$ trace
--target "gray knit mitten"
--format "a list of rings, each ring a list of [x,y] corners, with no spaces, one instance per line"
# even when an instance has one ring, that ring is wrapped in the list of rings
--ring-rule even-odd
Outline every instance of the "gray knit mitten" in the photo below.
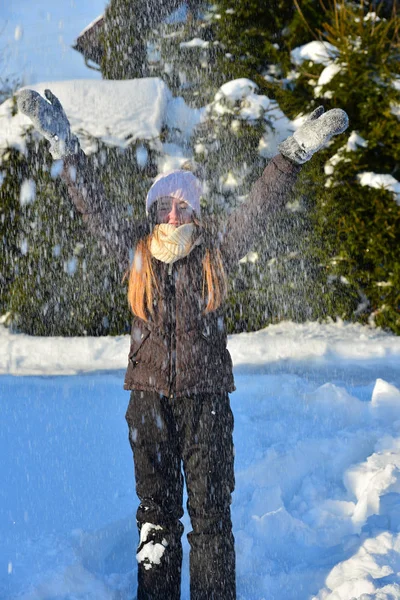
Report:
[[[57,97],[47,88],[44,93],[47,101],[36,91],[28,89],[24,89],[17,94],[17,103],[19,111],[30,118],[36,130],[44,136],[50,143],[50,152],[54,159],[59,159],[72,154],[76,154],[79,149],[79,143],[78,138],[71,133],[70,124],[62,106]]]
[[[324,106],[320,106],[315,109],[304,123],[293,134],[278,146],[280,153],[293,162],[300,164],[307,162],[312,156],[316,152],[326,145],[333,136],[342,133],[347,129],[349,122],[347,113],[341,109],[332,109],[324,113]]]

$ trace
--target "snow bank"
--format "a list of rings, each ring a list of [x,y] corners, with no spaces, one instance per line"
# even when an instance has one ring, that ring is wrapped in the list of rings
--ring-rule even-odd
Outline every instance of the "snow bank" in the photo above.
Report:
[[[338,322],[321,325],[284,323],[253,333],[230,336],[229,347],[233,356],[237,391],[230,396],[235,419],[234,437],[236,486],[232,508],[236,544],[238,597],[242,600],[400,600],[400,338],[377,329]],[[0,396],[2,415],[0,434],[0,479],[8,484],[0,496],[0,598],[31,600],[82,598],[89,600],[128,600],[136,595],[136,503],[131,455],[124,417],[129,396],[122,388],[129,338],[32,338],[0,330]],[[182,600],[188,600],[188,542],[183,537],[184,553]],[[72,377],[14,377],[9,374],[56,374],[85,371]],[[156,561],[163,548],[149,547],[149,557]],[[87,375],[88,371],[113,368],[112,372]],[[191,531],[187,513],[183,519],[186,532]],[[299,367],[295,373],[290,367],[293,362]]]
[[[129,336],[95,338],[85,337],[78,338],[46,337],[35,337],[22,334],[12,334],[5,328],[0,325],[0,374],[25,375],[70,375],[83,372],[90,372],[98,370],[111,370],[120,369],[127,366],[127,356],[129,349]]]
[[[400,596],[400,585],[396,582],[391,582],[386,585],[380,585],[380,581],[393,579],[397,579],[397,575],[400,570],[400,534],[391,534],[386,531],[364,541],[354,556],[334,567],[326,581],[326,587],[312,600],[398,600]]]
[[[252,333],[243,333],[229,336],[228,346],[233,358],[235,368],[241,370],[250,365],[252,369],[290,361],[314,361],[315,366],[322,366],[334,363],[339,364],[357,364],[361,362],[385,361],[385,365],[398,365],[400,360],[400,338],[380,330],[357,324],[347,324],[340,322],[321,325],[317,323],[296,324],[291,322],[283,322]],[[0,374],[25,375],[67,375],[104,370],[108,371],[126,368],[129,345],[129,336],[107,337],[80,337],[76,338],[34,337],[21,334],[12,334],[5,326],[0,326]]]
[[[291,322],[283,322],[253,333],[243,333],[231,336],[229,340],[229,348],[234,358],[235,367],[239,368],[247,364],[256,365],[270,364],[286,361],[306,361],[313,360],[315,365],[320,365],[332,363],[351,363],[355,364],[360,361],[372,361],[382,359],[388,364],[399,364],[400,354],[400,338],[381,330],[368,327],[358,324],[349,324],[339,321],[337,323],[321,324],[310,322],[303,324],[295,324]]]
[[[44,88],[49,88],[58,96],[64,107],[71,124],[72,131],[78,135],[84,151],[88,153],[96,151],[96,142],[89,138],[99,138],[108,145],[126,147],[137,139],[148,140],[155,140],[159,137],[161,129],[165,125],[180,123],[182,130],[189,134],[201,116],[201,111],[190,109],[181,98],[174,98],[166,84],[159,78],[137,79],[139,80],[116,81],[76,80],[60,82],[45,82],[30,87],[43,95]],[[33,125],[27,117],[19,113],[13,116],[13,100],[9,99],[0,106],[0,149],[10,145],[24,150],[23,134]]]

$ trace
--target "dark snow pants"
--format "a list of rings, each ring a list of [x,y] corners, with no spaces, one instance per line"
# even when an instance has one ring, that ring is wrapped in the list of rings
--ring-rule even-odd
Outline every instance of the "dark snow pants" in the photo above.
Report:
[[[214,394],[202,394],[181,398],[169,398],[153,392],[132,391],[126,417],[129,428],[129,439],[133,452],[137,494],[140,501],[137,516],[140,538],[137,554],[138,566],[138,600],[180,600],[182,550],[181,541],[183,526],[180,520],[183,514],[183,484],[182,465],[188,493],[187,507],[193,529],[188,535],[190,546],[190,588],[191,600],[232,600],[236,599],[234,542],[230,512],[231,494],[234,488],[233,449],[233,420],[228,393]]]

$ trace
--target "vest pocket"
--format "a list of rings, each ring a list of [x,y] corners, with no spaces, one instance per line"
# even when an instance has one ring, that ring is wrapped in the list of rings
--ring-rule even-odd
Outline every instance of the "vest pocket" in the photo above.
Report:
[[[144,325],[140,323],[135,323],[132,328],[130,350],[128,356],[129,361],[135,366],[139,362],[136,358],[139,351],[150,334],[150,330]]]

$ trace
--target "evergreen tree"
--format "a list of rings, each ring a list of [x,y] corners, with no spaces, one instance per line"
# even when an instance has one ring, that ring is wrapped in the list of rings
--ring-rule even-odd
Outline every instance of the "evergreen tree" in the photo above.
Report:
[[[326,13],[327,20],[324,26],[324,38],[338,49],[338,58],[311,79],[308,67],[301,69],[296,84],[308,90],[310,107],[322,99],[327,109],[338,105],[348,111],[352,133],[346,146],[338,140],[320,157],[325,163],[327,179],[325,187],[317,190],[318,209],[315,228],[324,241],[324,260],[330,277],[344,277],[366,300],[355,313],[347,312],[346,317],[371,320],[400,334],[400,273],[398,255],[400,236],[400,207],[389,189],[365,187],[363,173],[374,173],[396,181],[400,181],[400,130],[398,117],[400,68],[398,27],[400,20],[395,11],[388,19],[370,12],[370,5],[358,6],[343,1],[335,4],[332,10]]]
[[[341,0],[317,3],[298,0],[293,16],[281,10],[278,17],[271,15],[272,32],[262,20],[270,8],[238,2],[234,6],[224,2],[216,3],[215,36],[222,40],[227,56],[222,64],[226,72],[253,77],[262,91],[278,101],[279,105],[291,119],[311,110],[322,103],[326,110],[340,106],[348,112],[350,120],[349,142],[344,144],[342,136],[332,140],[329,149],[321,152],[303,168],[303,178],[307,183],[307,203],[308,222],[302,254],[313,266],[313,277],[319,294],[310,296],[309,305],[319,309],[312,312],[318,316],[340,316],[348,319],[371,320],[400,333],[399,312],[398,245],[399,241],[399,208],[391,191],[362,186],[363,173],[374,173],[399,180],[398,75],[399,71],[398,18],[395,2],[349,2]],[[336,56],[327,62],[304,60],[300,66],[292,51],[296,48],[314,40],[325,45],[328,41],[336,50]],[[278,281],[294,275],[277,267]],[[297,297],[303,285],[294,283],[293,295]],[[280,40],[276,42],[275,28],[280,29]],[[269,40],[263,45],[260,41],[263,35]]]
[[[81,217],[71,203],[64,185],[59,178],[52,176],[52,160],[47,151],[47,143],[28,138],[26,154],[10,149],[1,158],[3,175],[0,190],[0,230],[4,250],[0,259],[0,271],[3,275],[0,299],[2,312],[10,311],[12,326],[22,332],[34,335],[93,335],[120,334],[128,331],[131,317],[126,298],[127,290],[113,257],[103,256],[97,241],[88,235]],[[89,157],[105,187],[110,200],[119,207],[121,211],[139,218],[144,218],[144,197],[155,173],[155,154],[151,147],[147,147],[148,161],[144,168],[137,163],[137,146],[144,142],[137,142],[124,151],[99,145],[99,151]]]
[[[279,73],[284,69],[290,67],[290,49],[295,38],[297,44],[307,43],[309,36],[309,22],[315,27],[322,23],[320,6],[314,0],[305,0],[301,2],[301,14],[296,8],[296,3],[289,3],[284,0],[275,0],[266,3],[241,1],[233,3],[229,0],[218,0],[214,5],[214,9],[212,13],[213,32],[215,39],[221,43],[225,51],[221,68],[230,78],[247,77],[255,80],[260,89],[272,97],[271,93],[272,89],[268,85],[269,75]]]
[[[231,279],[229,302],[228,327],[231,332],[257,329],[284,318],[299,321],[327,316],[334,311],[338,314],[343,313],[343,304],[350,302],[355,306],[358,296],[345,288],[340,279],[331,284],[337,293],[330,298],[325,291],[325,274],[319,263],[319,258],[308,251],[312,235],[313,187],[309,182],[309,173],[301,179],[286,207],[267,224],[263,239],[259,240],[248,256],[243,259]],[[202,168],[202,177],[206,180],[207,196],[203,212],[228,213],[246,199],[251,187],[266,166],[266,161],[276,154],[278,142],[286,137],[287,133],[274,131],[274,126],[280,125],[284,117],[276,103],[257,93],[257,86],[249,80],[244,79],[228,83],[221,88],[208,108],[206,121],[196,130],[193,140],[195,155]],[[318,179],[318,173],[314,172],[314,179]]]

